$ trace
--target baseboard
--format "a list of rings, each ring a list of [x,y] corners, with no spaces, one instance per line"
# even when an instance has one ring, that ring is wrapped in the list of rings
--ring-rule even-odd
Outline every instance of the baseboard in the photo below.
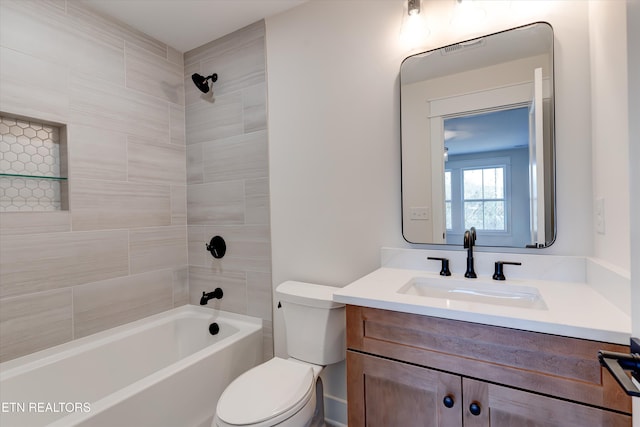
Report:
[[[347,427],[347,401],[343,399],[332,396],[325,393],[324,400],[324,405],[325,421],[327,425],[334,427]]]

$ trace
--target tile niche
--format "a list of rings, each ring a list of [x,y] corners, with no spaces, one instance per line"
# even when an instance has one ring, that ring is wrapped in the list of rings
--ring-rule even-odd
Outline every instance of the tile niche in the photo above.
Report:
[[[35,212],[68,210],[66,143],[66,126],[29,118],[11,116],[0,112],[0,212]]]

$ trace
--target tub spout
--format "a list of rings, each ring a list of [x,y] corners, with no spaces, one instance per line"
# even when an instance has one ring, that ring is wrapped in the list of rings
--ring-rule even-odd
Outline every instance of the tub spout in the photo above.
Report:
[[[204,290],[200,301],[200,305],[206,305],[210,299],[221,299],[223,296],[223,292],[221,288],[216,288],[213,292],[205,293]]]

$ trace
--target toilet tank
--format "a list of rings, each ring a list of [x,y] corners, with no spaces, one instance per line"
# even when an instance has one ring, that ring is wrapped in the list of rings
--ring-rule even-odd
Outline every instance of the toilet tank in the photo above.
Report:
[[[346,350],[346,331],[345,306],[332,300],[333,293],[337,288],[333,287],[294,281],[288,281],[279,285],[276,289],[276,295],[282,306],[285,324],[288,353],[290,357],[307,362],[320,365],[327,365],[341,361],[345,358]]]

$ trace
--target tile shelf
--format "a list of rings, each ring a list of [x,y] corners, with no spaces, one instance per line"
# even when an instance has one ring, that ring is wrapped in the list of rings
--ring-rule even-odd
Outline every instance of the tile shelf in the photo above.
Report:
[[[0,212],[43,212],[68,210],[67,148],[66,143],[67,133],[65,124],[47,122],[38,119],[12,115],[8,113],[0,113]]]
[[[69,178],[66,177],[58,176],[42,176],[30,175],[16,174],[4,173],[0,173],[0,178],[12,178],[33,179],[46,180],[61,181],[65,181]]]

